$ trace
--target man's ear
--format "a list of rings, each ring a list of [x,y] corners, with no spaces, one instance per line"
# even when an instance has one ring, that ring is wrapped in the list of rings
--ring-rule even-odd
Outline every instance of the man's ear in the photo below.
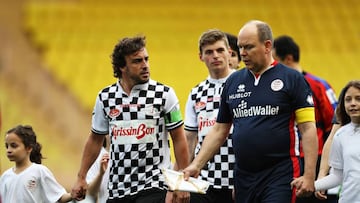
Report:
[[[294,59],[292,55],[291,54],[287,54],[284,59],[284,61],[288,64],[289,63],[293,63],[294,61]]]
[[[271,40],[266,40],[264,43],[265,48],[266,52],[266,53],[270,53],[271,52],[273,48]]]
[[[199,53],[199,58],[203,63],[204,61],[202,57],[202,53]]]

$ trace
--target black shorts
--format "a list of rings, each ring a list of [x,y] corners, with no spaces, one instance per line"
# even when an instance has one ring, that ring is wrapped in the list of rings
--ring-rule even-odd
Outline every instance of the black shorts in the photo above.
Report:
[[[262,170],[258,172],[250,172],[238,169],[235,170],[235,195],[236,203],[294,203],[296,198],[295,194],[295,190],[292,190],[290,184],[293,179],[294,174],[294,170],[298,170],[299,174],[299,163],[294,164],[291,159],[285,159],[277,163],[273,166],[269,168]],[[294,165],[297,165],[298,167],[294,169]]]
[[[141,191],[134,195],[128,196],[126,196],[122,198],[109,199],[108,198],[107,203],[164,203],[165,201],[167,191],[165,190],[158,189],[154,188],[155,189],[149,189]]]
[[[234,201],[232,198],[232,189],[215,189],[211,187],[209,187],[206,194],[191,193],[190,196],[190,203],[234,203]]]

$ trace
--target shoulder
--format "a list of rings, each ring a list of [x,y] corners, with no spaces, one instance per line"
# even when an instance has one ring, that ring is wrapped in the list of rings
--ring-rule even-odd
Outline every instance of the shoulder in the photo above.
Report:
[[[10,168],[5,171],[3,173],[0,178],[0,180],[7,176],[12,175],[10,174],[15,174],[13,172],[13,168]]]
[[[206,85],[209,84],[209,80],[206,79],[206,80],[201,81],[201,82],[194,86],[191,90],[192,93],[196,93],[203,90]]]
[[[241,80],[245,77],[249,76],[250,72],[248,69],[249,68],[244,67],[230,74],[227,79],[225,83],[231,83],[228,81]]]
[[[115,92],[117,88],[117,83],[116,83],[109,85],[100,90],[98,94],[100,95],[104,93],[106,93]]]
[[[169,91],[174,89],[171,86],[163,84],[163,83],[150,79],[148,83],[148,88],[149,90],[160,91],[168,92]]]
[[[34,163],[30,166],[29,171],[31,171],[31,173],[38,173],[43,175],[46,174],[51,174],[51,172],[49,168],[44,165],[35,163]]]
[[[340,127],[336,132],[334,136],[334,137],[338,137],[348,135],[349,133],[350,132],[351,132],[353,128],[351,124],[352,123],[349,123],[345,125]]]

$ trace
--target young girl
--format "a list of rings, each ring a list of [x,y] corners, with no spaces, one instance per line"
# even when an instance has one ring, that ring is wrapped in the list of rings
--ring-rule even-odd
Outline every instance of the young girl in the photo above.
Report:
[[[320,191],[327,190],[342,183],[342,189],[340,196],[339,203],[354,202],[360,202],[360,194],[358,189],[360,186],[360,156],[359,158],[360,150],[360,83],[359,79],[354,81],[350,81],[344,88],[339,98],[339,104],[336,110],[336,115],[342,126],[335,134],[333,140],[330,153],[329,164],[332,167],[329,175],[316,181],[315,182],[315,190]],[[324,194],[317,192],[318,197],[324,196]]]
[[[36,139],[36,135],[31,126],[25,126],[19,125],[14,128],[9,130],[6,134],[5,141],[7,156],[9,160],[15,162],[15,167],[11,168],[4,172],[0,179],[0,192],[1,202],[6,203],[18,202],[27,203],[38,203],[67,202],[71,201],[71,195],[56,181],[54,176],[48,168],[41,164],[42,157],[41,150],[41,146]]]

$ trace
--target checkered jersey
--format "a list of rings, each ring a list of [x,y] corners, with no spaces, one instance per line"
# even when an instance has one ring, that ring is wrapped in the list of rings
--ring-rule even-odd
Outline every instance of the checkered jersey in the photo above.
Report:
[[[173,115],[180,111],[177,97],[173,89],[169,87],[152,80],[147,83],[135,86],[129,96],[124,92],[119,82],[103,89],[98,95],[94,109],[92,121],[92,132],[99,134],[110,134],[110,152],[111,160],[109,182],[109,199],[120,198],[129,195],[135,194],[139,191],[151,188],[164,188],[164,182],[160,178],[162,168],[170,168],[170,150],[168,136],[168,130],[175,129],[183,124],[181,116],[175,117]]]
[[[192,89],[186,104],[185,121],[185,130],[192,131],[197,131],[198,135],[198,142],[195,151],[195,157],[199,151],[207,133],[211,127],[215,124],[220,102],[220,98],[223,86],[227,78],[225,78],[218,80],[207,78]],[[235,158],[232,146],[231,133],[229,137],[221,147],[219,152],[213,157],[201,171],[201,178],[212,183],[214,188],[227,188],[232,189],[234,184],[233,179],[233,171],[235,162]]]

